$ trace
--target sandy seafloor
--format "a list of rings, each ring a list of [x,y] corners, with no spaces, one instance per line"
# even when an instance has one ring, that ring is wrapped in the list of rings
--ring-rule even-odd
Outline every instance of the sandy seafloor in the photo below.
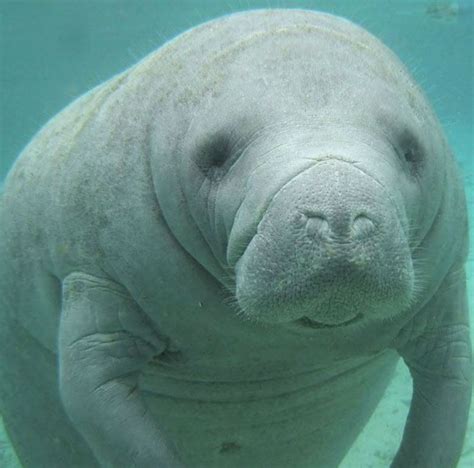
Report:
[[[411,398],[411,380],[408,370],[400,360],[394,377],[383,398],[368,424],[344,459],[339,468],[388,468],[396,451],[402,435],[404,423],[408,412]],[[470,215],[471,248],[467,264],[468,286],[468,294],[471,318],[471,336],[474,343],[474,276],[474,161],[472,127],[470,122],[465,129],[452,129],[448,132],[454,152],[459,155],[459,159],[463,172]],[[474,404],[470,412],[470,418],[462,455],[457,468],[474,468]],[[0,468],[21,468],[2,425],[0,416]]]

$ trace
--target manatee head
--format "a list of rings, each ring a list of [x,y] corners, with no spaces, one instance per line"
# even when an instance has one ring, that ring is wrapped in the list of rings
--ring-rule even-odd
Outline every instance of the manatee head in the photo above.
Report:
[[[276,10],[243,17],[238,14],[197,28],[189,54],[175,58],[176,86],[168,91],[173,95],[173,119],[161,117],[156,128],[154,173],[157,195],[171,230],[188,252],[231,291],[243,316],[260,322],[281,323],[296,321],[312,327],[334,327],[372,318],[390,318],[409,308],[422,284],[423,270],[416,253],[433,225],[442,202],[442,191],[447,155],[446,144],[438,124],[423,95],[397,58],[371,34],[343,19],[301,11],[283,13]]]

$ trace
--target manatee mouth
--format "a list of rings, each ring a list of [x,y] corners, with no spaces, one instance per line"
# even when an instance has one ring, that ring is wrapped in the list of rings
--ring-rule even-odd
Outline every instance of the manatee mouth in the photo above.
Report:
[[[318,329],[329,328],[334,328],[346,326],[354,323],[362,319],[363,314],[359,313],[354,317],[346,321],[334,324],[329,324],[321,322],[316,321],[311,319],[306,316],[304,316],[299,319],[293,321],[293,323],[306,328]]]

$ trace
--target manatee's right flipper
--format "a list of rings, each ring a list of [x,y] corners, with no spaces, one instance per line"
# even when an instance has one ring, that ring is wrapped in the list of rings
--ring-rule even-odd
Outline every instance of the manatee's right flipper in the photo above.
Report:
[[[166,345],[159,338],[146,317],[123,287],[111,281],[82,273],[72,273],[63,282],[63,307],[59,331],[60,390],[61,398],[68,415],[89,444],[102,466],[152,468],[179,466],[176,455],[152,416],[148,411],[137,387],[138,372],[151,357],[163,351]]]

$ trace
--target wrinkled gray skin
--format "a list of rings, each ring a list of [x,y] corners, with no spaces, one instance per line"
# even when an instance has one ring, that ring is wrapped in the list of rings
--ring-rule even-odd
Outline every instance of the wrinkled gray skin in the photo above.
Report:
[[[228,16],[185,33],[122,74],[80,98],[45,127],[25,150],[9,175],[2,200],[0,236],[1,274],[1,410],[21,462],[27,467],[83,466],[136,467],[188,466],[205,467],[333,467],[339,463],[378,403],[400,354],[413,375],[414,393],[404,437],[392,467],[453,467],[463,443],[471,391],[470,350],[464,267],[467,239],[465,198],[455,163],[435,116],[418,88],[395,56],[371,35],[346,20],[309,11],[269,10]]]

